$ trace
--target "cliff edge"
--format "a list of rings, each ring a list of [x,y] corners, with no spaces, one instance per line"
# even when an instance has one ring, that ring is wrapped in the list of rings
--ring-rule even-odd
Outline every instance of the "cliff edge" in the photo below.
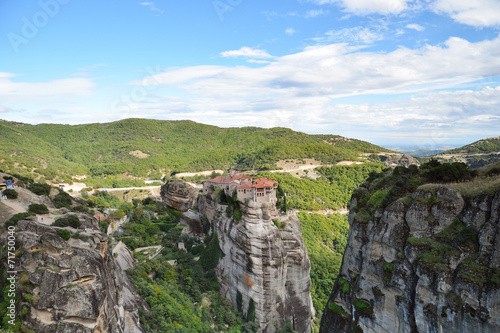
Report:
[[[353,195],[349,218],[350,229],[342,266],[322,318],[320,332],[478,332],[491,333],[500,331],[500,194],[497,177],[491,173],[479,182],[466,182],[462,187],[488,183],[478,194],[464,195],[456,187],[439,184],[419,184],[422,178],[433,176],[440,166],[423,171],[413,169],[401,169],[374,177]]]
[[[21,220],[17,224],[15,236],[20,246],[16,253],[17,286],[20,298],[19,304],[23,328],[37,332],[75,333],[111,332],[122,333],[143,333],[139,320],[138,309],[148,310],[148,304],[138,295],[108,248],[108,236],[100,232],[91,232],[76,234],[74,229],[66,228],[68,236],[71,232],[75,238],[64,239],[58,231],[63,229],[49,226],[30,220]]]
[[[216,270],[220,285],[221,294],[231,300],[233,306],[259,325],[259,332],[272,332],[283,327],[288,319],[291,322],[295,331],[301,333],[309,333],[311,329],[311,321],[314,315],[310,291],[311,286],[310,275],[310,261],[302,238],[299,219],[294,215],[272,218],[272,212],[276,209],[273,203],[259,202],[247,200],[225,204],[216,198],[212,198],[215,192],[200,197],[198,201],[199,210],[205,214],[211,224],[212,230],[217,236],[221,254]]]

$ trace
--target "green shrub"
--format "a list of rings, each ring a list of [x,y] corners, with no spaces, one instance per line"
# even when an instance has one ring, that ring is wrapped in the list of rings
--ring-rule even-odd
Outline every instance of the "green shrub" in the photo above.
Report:
[[[330,301],[328,304],[328,309],[340,316],[347,319],[348,315],[341,306],[338,305]]]
[[[207,245],[207,247],[203,253],[200,258],[200,262],[202,266],[206,271],[210,270],[214,268],[218,265],[219,259],[225,255],[222,251],[219,246],[219,242],[217,234],[213,232],[211,239]]]
[[[59,193],[54,197],[53,202],[55,207],[58,208],[65,207],[70,208],[71,204],[72,206],[73,201],[72,197],[67,193],[62,190],[59,190]]]
[[[17,199],[18,197],[18,193],[13,189],[5,189],[3,192],[3,193],[7,198],[8,199]]]
[[[371,216],[365,208],[362,208],[355,216],[354,218],[356,222],[361,223],[368,223],[372,218]]]
[[[33,183],[35,184],[31,184],[28,188],[30,191],[38,195],[46,195],[48,196],[50,194],[51,186],[47,184]]]
[[[356,298],[355,300],[355,304],[354,304],[356,308],[360,313],[364,315],[369,316],[373,313],[373,309],[370,304],[360,299]]]
[[[17,225],[18,221],[22,220],[30,216],[34,216],[36,214],[28,212],[26,213],[20,213],[16,214],[7,221],[5,222],[4,227],[4,228],[8,228],[9,226],[13,226]]]
[[[349,282],[341,277],[339,279],[339,284],[342,288],[342,292],[344,293],[348,293],[350,290],[350,286]]]
[[[240,291],[238,289],[237,291],[236,298],[237,310],[240,314],[242,311],[242,295]]]
[[[79,228],[81,225],[81,223],[79,219],[76,215],[69,215],[69,216],[57,219],[52,225],[54,226],[63,227],[68,227]]]
[[[240,209],[238,208],[240,207],[235,207],[233,214],[233,219],[237,222],[239,222],[240,221],[242,217],[242,213]]]
[[[62,238],[67,241],[68,240],[70,239],[71,235],[70,231],[63,229],[59,229],[58,231],[57,229],[57,234]]]
[[[454,162],[456,163],[447,163],[433,167],[424,172],[424,176],[428,182],[461,182],[472,179],[477,175],[477,171],[473,170],[469,170],[465,163]]]
[[[252,298],[251,298],[249,302],[249,304],[247,314],[247,321],[250,322],[254,322],[255,320],[255,304]]]
[[[100,222],[100,228],[101,232],[106,233],[107,233],[107,232],[109,225],[109,221],[111,220],[107,219],[105,220]]]
[[[386,271],[393,271],[394,267],[394,263],[385,263],[383,266],[383,270]]]
[[[28,209],[28,211],[37,214],[49,214],[49,211],[47,207],[43,204],[31,204]]]

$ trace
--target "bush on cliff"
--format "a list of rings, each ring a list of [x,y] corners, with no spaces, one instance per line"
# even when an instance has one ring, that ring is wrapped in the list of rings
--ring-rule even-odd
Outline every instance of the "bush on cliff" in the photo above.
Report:
[[[71,235],[71,233],[67,230],[63,229],[59,229],[58,231],[57,229],[57,234],[62,238],[67,241],[68,240],[70,239]]]
[[[7,198],[8,199],[17,199],[18,197],[18,193],[13,189],[7,189],[3,191],[3,193]]]
[[[49,211],[47,207],[43,204],[33,204],[29,205],[28,211],[37,214],[49,214]]]
[[[70,208],[73,202],[72,198],[69,194],[62,190],[59,190],[59,192],[54,198],[52,201],[53,201],[55,207],[58,208],[65,207]]]
[[[20,213],[16,214],[7,221],[5,222],[4,227],[6,230],[9,226],[13,226],[17,225],[18,221],[25,219],[30,216],[34,216],[35,214],[33,213],[28,212],[24,213]]]
[[[207,271],[213,269],[218,265],[219,259],[225,255],[222,251],[219,246],[219,242],[217,234],[214,232],[210,237],[206,243],[208,245],[203,253],[200,258],[200,262],[203,268]]]
[[[50,193],[51,188],[50,185],[46,184],[36,183],[32,183],[28,188],[30,191],[38,195],[47,195],[47,197]]]
[[[63,227],[68,227],[79,228],[81,225],[81,223],[79,219],[76,215],[68,215],[70,216],[60,218],[55,221],[52,225],[54,226]]]

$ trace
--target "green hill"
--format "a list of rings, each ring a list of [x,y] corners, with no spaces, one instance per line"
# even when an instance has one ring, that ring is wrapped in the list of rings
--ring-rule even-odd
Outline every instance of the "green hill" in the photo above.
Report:
[[[343,160],[358,160],[360,153],[375,153],[388,150],[362,141],[331,135],[310,135],[285,128],[276,128],[266,129],[254,127],[234,128],[221,128],[189,121],[166,121],[142,119],[127,119],[110,123],[75,125],[45,124],[35,125],[0,121],[0,169],[11,172],[25,175],[34,170],[48,180],[54,179],[59,176],[59,180],[68,180],[71,175],[83,175],[98,176],[128,174],[133,176],[154,178],[174,172],[207,170],[233,167],[242,170],[263,170],[276,167],[275,163],[280,160],[287,159],[316,158],[324,163],[333,163]]]
[[[431,159],[436,159],[442,162],[461,162],[465,163],[472,168],[479,168],[483,166],[500,162],[500,144],[500,137],[495,137],[493,138],[483,139],[462,147],[444,151],[442,153],[435,155],[421,158],[422,161],[427,161]]]
[[[442,154],[478,154],[476,153],[487,154],[496,152],[500,152],[500,137],[491,138],[480,140],[460,148],[453,149],[442,152]]]

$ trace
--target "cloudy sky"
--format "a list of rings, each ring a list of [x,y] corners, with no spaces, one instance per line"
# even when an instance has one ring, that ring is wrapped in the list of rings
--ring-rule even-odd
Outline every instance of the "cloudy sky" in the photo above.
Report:
[[[485,137],[500,136],[500,0],[241,0],[153,1],[51,0],[29,1],[3,0],[0,5],[0,119],[36,124],[45,122],[74,124],[111,121],[133,117],[173,120],[184,119],[226,127],[234,126],[287,127],[303,132],[337,134],[387,146],[460,146]]]

